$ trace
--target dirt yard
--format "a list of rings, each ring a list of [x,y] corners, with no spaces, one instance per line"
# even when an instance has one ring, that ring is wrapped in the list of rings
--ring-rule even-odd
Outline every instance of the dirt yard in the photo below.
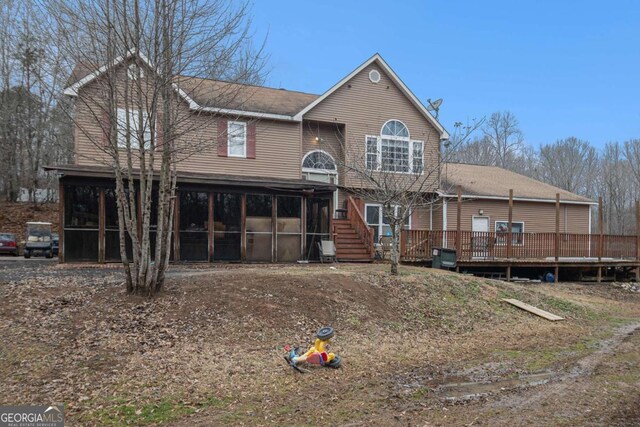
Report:
[[[0,335],[0,404],[64,403],[69,425],[129,425],[158,424],[180,426],[240,425],[310,425],[513,426],[640,425],[640,294],[609,284],[516,285],[421,268],[402,267],[400,278],[387,276],[384,265],[339,265],[335,266],[231,266],[208,269],[173,266],[165,293],[153,300],[125,296],[119,270],[46,266],[0,280]],[[330,324],[338,331],[331,348],[343,357],[342,369],[319,368],[302,375],[284,363],[284,344],[307,345],[319,327]],[[566,317],[566,321],[549,322],[499,301],[510,296]]]
[[[44,203],[34,207],[32,203],[21,202],[9,203],[4,201],[0,207],[0,224],[2,224],[0,232],[11,233],[15,233],[19,241],[25,239],[26,227],[26,223],[30,221],[38,221],[51,222],[53,232],[58,232],[58,211],[59,207],[57,203]]]

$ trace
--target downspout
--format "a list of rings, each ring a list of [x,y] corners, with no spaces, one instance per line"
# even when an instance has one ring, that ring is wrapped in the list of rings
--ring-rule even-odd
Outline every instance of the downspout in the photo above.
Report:
[[[591,255],[591,242],[592,226],[591,221],[592,223],[592,207],[593,206],[589,205],[588,212],[588,236],[589,234],[588,243],[588,256],[590,259]]]
[[[433,200],[430,204],[430,211],[429,226],[429,230],[433,230]]]
[[[442,227],[443,231],[442,243],[443,247],[447,246],[446,236],[447,224],[447,220],[448,202],[446,198],[444,198],[443,201],[443,223]]]

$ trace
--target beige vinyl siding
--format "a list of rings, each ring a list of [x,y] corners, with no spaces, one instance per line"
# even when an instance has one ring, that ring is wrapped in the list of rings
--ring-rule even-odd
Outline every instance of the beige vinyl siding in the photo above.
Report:
[[[443,216],[444,204],[442,199],[435,201],[432,210],[433,222],[432,220],[434,230],[443,230]]]
[[[347,148],[347,165],[364,160],[365,135],[379,135],[383,125],[387,120],[396,119],[402,121],[408,128],[412,140],[424,141],[424,160],[425,170],[435,171],[429,177],[423,191],[433,191],[438,185],[439,177],[437,171],[439,160],[439,133],[415,107],[375,62],[356,75],[306,114],[304,119],[345,124],[345,144]],[[381,73],[381,81],[375,85],[368,78],[369,71],[375,68]],[[348,186],[360,186],[360,182],[352,173],[340,182]]]
[[[339,163],[341,158],[343,131],[342,126],[338,125],[318,122],[304,121],[302,125],[303,126],[302,147],[302,158],[311,151],[320,150],[327,152],[330,155]]]
[[[242,121],[256,124],[256,159],[222,157],[217,155],[217,121],[220,116],[190,111],[184,103],[179,110],[177,122],[182,122],[189,131],[178,137],[177,144],[186,147],[193,147],[178,165],[178,171],[219,174],[242,175],[249,177],[262,177],[299,179],[301,175],[301,166],[300,123],[265,120],[252,121],[241,117],[228,117],[229,120]],[[78,95],[83,98],[76,101],[76,119],[77,123],[75,132],[76,160],[77,165],[111,165],[112,161],[109,155],[101,149],[102,133],[99,120],[102,115],[100,106],[101,100],[106,100],[106,96],[101,96],[102,89],[99,79],[82,88]],[[126,162],[125,156],[121,154],[121,161]]]
[[[430,221],[430,208],[425,206],[426,207],[419,207],[415,209],[412,213],[411,218],[411,229],[429,229]]]
[[[263,120],[255,121],[256,127],[256,159],[225,157],[218,156],[215,138],[217,134],[217,117],[208,115],[200,116],[194,116],[193,120],[201,121],[203,126],[197,125],[198,133],[191,138],[198,140],[211,139],[210,144],[205,145],[202,151],[195,155],[179,166],[185,170],[205,173],[249,176],[301,179],[301,156],[299,139],[300,123],[271,121]],[[229,118],[236,121],[243,121],[242,118]]]
[[[337,207],[338,209],[342,209],[346,208],[346,201],[349,196],[349,193],[348,193],[343,190],[338,190],[338,203]]]
[[[555,203],[514,201],[513,212],[513,221],[523,221],[525,232],[548,233],[555,232],[556,222]],[[461,230],[472,231],[472,216],[479,216],[479,210],[483,209],[483,216],[489,217],[491,231],[495,231],[495,221],[508,221],[508,200],[463,200],[461,207]],[[560,204],[560,232],[565,233],[589,234],[589,213],[590,205]],[[448,230],[455,230],[457,222],[457,201],[450,199],[448,203],[447,216]]]

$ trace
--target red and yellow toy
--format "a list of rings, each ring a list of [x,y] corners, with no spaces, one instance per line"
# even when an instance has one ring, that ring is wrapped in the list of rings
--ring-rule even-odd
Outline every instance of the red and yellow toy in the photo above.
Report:
[[[328,367],[339,368],[341,363],[341,357],[335,354],[326,352],[328,351],[330,340],[334,335],[334,329],[330,327],[324,327],[317,331],[315,343],[307,352],[299,355],[299,348],[292,349],[288,346],[285,346],[285,350],[289,352],[285,357],[289,365],[301,372],[305,371],[298,366],[300,363],[306,363]]]

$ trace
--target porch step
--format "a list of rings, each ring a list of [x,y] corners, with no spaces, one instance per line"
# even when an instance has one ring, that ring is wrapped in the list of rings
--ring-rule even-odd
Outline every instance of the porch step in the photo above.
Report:
[[[351,246],[353,247],[341,247],[339,251],[337,252],[341,255],[352,254],[356,254],[369,255],[369,252],[367,248],[363,247]]]
[[[362,244],[362,241],[358,235],[355,232],[351,234],[337,234],[336,237],[336,241],[341,243],[348,244],[356,243],[357,244]]]
[[[337,258],[339,261],[346,262],[370,262],[373,260],[367,247],[365,242],[360,237],[356,231],[351,225],[349,220],[334,220],[333,225],[333,230],[336,248]]]

